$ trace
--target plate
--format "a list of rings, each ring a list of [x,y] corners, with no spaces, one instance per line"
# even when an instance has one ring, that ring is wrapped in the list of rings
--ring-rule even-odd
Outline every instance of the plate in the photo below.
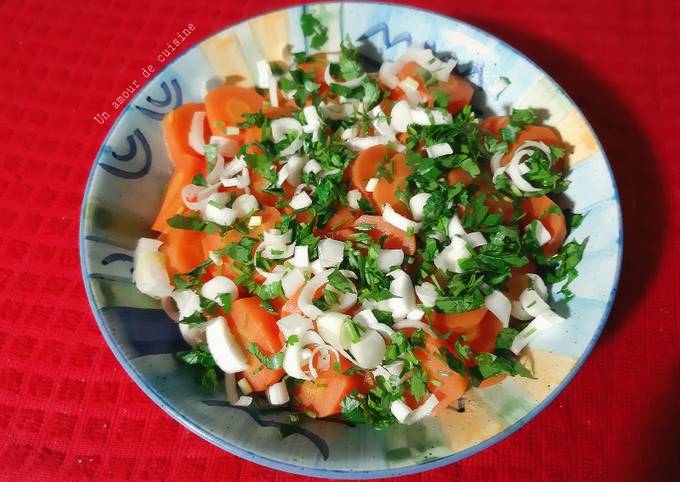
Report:
[[[294,7],[258,16],[222,31],[196,45],[164,68],[130,99],[109,132],[95,160],[84,195],[80,233],[80,254],[84,281],[94,315],[109,346],[129,375],[162,409],[188,429],[221,448],[253,462],[299,474],[332,478],[366,479],[414,473],[449,464],[480,451],[507,437],[532,419],[560,393],[578,371],[595,344],[612,306],[618,281],[622,248],[621,214],[616,185],[602,146],[578,107],[550,77],[528,58],[497,38],[469,24],[422,10],[387,4],[341,2]],[[380,431],[326,421],[309,421],[282,442],[278,430],[288,419],[287,413],[265,412],[226,406],[224,392],[209,392],[197,385],[187,367],[180,366],[172,354],[186,348],[174,323],[169,320],[156,301],[137,292],[131,278],[133,249],[138,238],[152,235],[150,227],[160,205],[162,190],[172,170],[162,139],[161,118],[181,103],[202,101],[202,85],[215,76],[239,76],[244,84],[252,84],[257,59],[281,60],[285,46],[291,44],[294,51],[308,48],[299,25],[300,15],[313,11],[329,28],[328,51],[338,47],[342,38],[371,45],[364,50],[367,60],[394,60],[411,44],[425,44],[441,55],[453,54],[458,60],[457,70],[477,86],[474,108],[484,114],[506,113],[511,106],[540,108],[546,115],[544,122],[558,129],[566,143],[574,147],[569,159],[570,186],[565,196],[576,212],[587,214],[584,221],[570,236],[590,239],[572,289],[576,297],[567,305],[557,302],[557,311],[568,319],[559,328],[541,333],[523,356],[538,380],[510,379],[488,389],[472,389],[466,396],[465,412],[451,410],[416,425]],[[483,93],[503,75],[512,81],[498,99]]]

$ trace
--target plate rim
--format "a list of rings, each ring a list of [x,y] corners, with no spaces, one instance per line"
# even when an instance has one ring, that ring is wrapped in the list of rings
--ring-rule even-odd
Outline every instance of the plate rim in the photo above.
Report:
[[[333,479],[371,479],[410,475],[428,471],[454,463],[478,453],[502,441],[522,428],[536,417],[561,394],[584,365],[598,341],[609,318],[617,294],[622,264],[624,240],[622,211],[618,186],[610,163],[599,137],[579,106],[563,87],[545,70],[529,57],[509,43],[484,29],[460,19],[422,7],[370,0],[366,1],[337,1],[305,3],[267,10],[226,26],[203,37],[158,71],[128,102],[110,127],[96,154],[86,182],[80,209],[79,238],[79,256],[82,279],[91,310],[109,348],[128,375],[143,392],[167,414],[191,432],[217,447],[243,459],[271,468],[294,474]],[[612,286],[603,314],[589,342],[568,373],[552,391],[549,395],[534,407],[522,418],[488,439],[447,456],[420,464],[391,468],[371,470],[351,470],[325,469],[318,466],[308,468],[277,460],[243,448],[218,437],[186,416],[143,379],[141,375],[124,354],[115,340],[101,312],[97,307],[89,276],[88,249],[86,245],[86,211],[98,162],[111,136],[136,100],[151,83],[187,55],[197,49],[207,40],[257,18],[298,8],[304,9],[316,6],[343,5],[375,5],[407,11],[417,11],[462,25],[487,38],[492,39],[529,63],[557,87],[584,121],[603,157],[612,185],[618,220],[616,267]]]

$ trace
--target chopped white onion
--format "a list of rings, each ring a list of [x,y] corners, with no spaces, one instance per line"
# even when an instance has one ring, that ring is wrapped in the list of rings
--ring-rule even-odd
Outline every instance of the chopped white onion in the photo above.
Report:
[[[501,292],[497,290],[495,290],[485,298],[485,305],[491,313],[495,315],[504,327],[508,328],[512,305],[510,300]]]
[[[251,214],[259,209],[259,204],[257,200],[254,195],[250,194],[240,194],[234,201],[231,207],[235,214],[239,219]]]
[[[252,404],[253,400],[253,397],[249,396],[240,396],[237,401],[232,404],[233,406],[242,407],[246,407]]]
[[[399,83],[399,79],[396,72],[394,68],[394,64],[389,62],[383,62],[379,70],[378,75],[379,80],[388,88],[391,90],[395,88]]]
[[[224,127],[224,135],[230,136],[234,135],[238,135],[240,134],[240,130],[238,127],[234,126],[226,126],[228,127]]]
[[[389,338],[394,334],[394,330],[389,326],[383,323],[380,323],[370,309],[365,309],[360,311],[354,315],[353,320],[358,324],[365,327],[373,329],[381,333]]]
[[[207,220],[223,226],[228,226],[234,223],[236,219],[236,215],[233,209],[226,207],[218,207],[211,203],[211,201],[219,205],[223,205],[229,200],[229,193],[217,192],[212,194],[208,198],[208,202],[205,209],[205,219]]]
[[[548,231],[540,220],[535,220],[536,225],[535,236],[539,246],[543,246],[552,240],[552,236],[549,231]]]
[[[234,139],[225,137],[217,136],[211,136],[209,143],[216,146],[218,154],[224,157],[234,157],[237,153],[241,145],[241,143]],[[234,128],[236,129],[236,135],[238,135],[238,128]]]
[[[198,325],[191,325],[184,323],[179,322],[179,328],[180,332],[184,340],[194,349],[198,344],[198,343],[205,342],[205,322]]]
[[[238,380],[237,384],[241,391],[244,395],[248,395],[253,392],[253,390],[250,384],[247,379],[243,378],[242,378]]]
[[[419,193],[409,198],[409,207],[412,214],[414,220],[418,221],[422,221],[424,218],[424,209],[427,202],[430,199],[431,195],[430,193]]]
[[[519,164],[524,157],[532,155],[532,151],[528,149],[518,149],[515,153],[506,167],[505,172],[509,175],[512,182],[517,188],[524,192],[536,192],[541,190],[535,187],[523,178],[519,170]]]
[[[400,100],[393,105],[390,116],[391,118],[391,126],[395,131],[403,133],[407,131],[408,125],[412,122],[411,113],[411,108],[408,102],[404,100]]]
[[[411,123],[425,126],[451,124],[452,122],[452,115],[449,113],[444,113],[439,110],[428,110],[421,108],[411,109]]]
[[[146,238],[139,238],[134,254],[133,271],[133,280],[137,289],[141,292],[151,297],[160,299],[170,295],[173,291],[165,265],[165,255],[158,250],[163,243],[159,240]]]
[[[288,156],[297,152],[302,146],[302,140],[301,135],[303,131],[300,122],[292,118],[279,118],[271,121],[271,131],[273,140],[277,143],[287,138],[288,132],[296,132],[296,138],[284,149],[279,153],[283,156]]]
[[[298,187],[302,181],[301,173],[305,165],[308,161],[308,158],[306,156],[294,155],[288,158],[285,166],[287,174],[286,181],[289,184],[294,187]]]
[[[257,87],[261,89],[268,89],[272,78],[272,73],[270,65],[267,60],[261,59],[256,62],[257,78]]]
[[[205,153],[205,149],[204,124],[206,116],[205,112],[202,111],[198,112],[194,112],[188,137],[188,145],[198,153],[202,155]]]
[[[411,415],[412,411],[408,406],[403,400],[399,399],[392,402],[390,406],[390,410],[399,423],[405,423],[409,416]]]
[[[270,404],[275,406],[282,405],[288,403],[290,399],[288,391],[284,380],[280,382],[276,383],[267,388],[266,395]]]
[[[383,272],[386,273],[390,272],[392,267],[399,266],[403,263],[404,259],[404,252],[400,249],[378,249],[378,257],[377,261],[379,269]]]
[[[380,135],[381,136],[358,137],[353,137],[347,140],[347,146],[354,151],[361,151],[377,145],[384,145],[390,143],[393,139],[386,136]]]
[[[495,181],[496,174],[499,169],[500,169],[501,165],[500,166],[501,161],[504,156],[503,152],[498,151],[500,152],[497,152],[491,157],[490,162],[490,166],[493,176],[494,174],[494,178],[493,180]]]
[[[356,189],[351,189],[347,194],[347,199],[349,207],[356,210],[360,209],[359,202],[362,196],[360,191]]]
[[[283,290],[286,297],[290,298],[305,282],[305,278],[303,273],[297,268],[293,268],[284,275],[281,280]]]
[[[271,229],[263,233],[263,242],[268,245],[282,247],[287,244],[292,242],[292,231],[286,231],[285,233],[281,233],[279,229]]]
[[[306,192],[303,191],[294,195],[291,200],[289,204],[290,208],[294,210],[298,210],[303,209],[308,207],[312,205],[312,200]]]
[[[276,324],[286,339],[287,338],[299,331],[303,333],[313,328],[313,323],[310,319],[295,313],[294,314],[288,315],[278,320]]]
[[[420,230],[422,223],[411,220],[405,217],[398,213],[389,205],[384,205],[383,208],[382,216],[385,221],[401,230],[407,232],[411,228],[415,234]]]
[[[530,287],[536,291],[543,300],[547,300],[548,296],[548,291],[545,283],[541,277],[536,274],[532,273],[525,274],[530,280]]]
[[[420,285],[415,285],[415,292],[422,305],[429,308],[434,307],[437,297],[437,293],[435,285],[429,282],[424,282]]]
[[[301,331],[297,331],[293,333],[299,337],[297,342],[286,347],[282,367],[286,373],[288,375],[294,378],[304,380],[309,380],[310,378],[303,370],[301,366],[304,363],[303,354],[304,345],[302,340],[303,332]]]
[[[251,216],[248,222],[248,226],[249,228],[253,228],[261,225],[262,223],[262,216]]]
[[[535,317],[550,309],[549,305],[542,298],[534,289],[527,288],[520,294],[519,301],[523,310],[530,315]]]
[[[527,346],[536,336],[540,332],[558,325],[564,320],[561,317],[550,310],[548,310],[536,317],[521,331],[516,336],[511,346],[511,351],[517,355],[521,352],[523,348]]]
[[[306,123],[306,127],[310,129],[318,129],[322,123],[317,110],[315,106],[311,105],[303,108],[303,114],[305,118]]]
[[[181,197],[184,204],[188,209],[195,211],[204,211],[207,205],[209,196],[218,191],[219,185],[214,185],[206,187],[199,186],[192,184],[188,184],[182,188]]]
[[[526,312],[522,307],[519,301],[512,301],[511,316],[519,320],[523,321],[527,321],[532,319],[533,317]]]
[[[294,256],[292,260],[293,265],[299,268],[308,268],[310,263],[309,264],[308,246],[304,245],[302,246],[296,246],[294,250]]]
[[[447,226],[447,232],[450,237],[458,236],[463,237],[466,233],[466,232],[458,216],[454,214],[454,215],[449,222]]]
[[[434,332],[429,325],[423,322],[418,320],[413,320],[405,319],[401,320],[395,321],[392,327],[396,330],[401,330],[409,328],[422,329],[426,333],[432,336],[436,336]]]
[[[430,72],[437,80],[442,81],[448,80],[451,73],[456,65],[456,60],[452,59],[444,62],[437,58],[433,53],[431,49],[420,48],[416,46],[411,46],[404,51],[395,64],[396,71],[398,71],[405,65],[410,62],[416,62],[424,69]]]
[[[344,258],[344,244],[342,241],[326,238],[319,241],[318,246],[318,254],[322,267],[330,267],[339,265]]]
[[[472,232],[462,236],[465,241],[473,248],[487,244],[487,242],[484,236],[481,232]]]
[[[459,265],[459,261],[469,257],[470,255],[467,242],[461,237],[454,235],[451,239],[451,243],[442,250],[435,258],[434,263],[439,269],[459,273],[463,272]]]
[[[372,120],[372,124],[376,131],[381,135],[394,140],[395,135],[395,131],[391,128],[386,116],[379,104],[370,111],[370,113]]]
[[[453,151],[449,143],[441,143],[439,144],[435,144],[426,148],[426,150],[428,157],[433,158],[442,157],[448,155],[453,154]]]
[[[173,299],[178,309],[180,322],[184,319],[189,317],[201,309],[199,296],[193,290],[181,290],[179,291],[174,291],[171,296]]]
[[[345,327],[346,321],[350,318],[346,314],[335,312],[325,312],[316,319],[316,324],[319,335],[329,344],[349,358],[346,350],[350,345],[349,335]]]
[[[384,339],[376,330],[368,329],[361,337],[358,342],[350,342],[349,350],[353,357],[356,364],[360,367],[364,369],[370,370],[374,369],[382,362],[385,355],[386,347]]]
[[[221,179],[224,179],[233,177],[247,168],[247,164],[242,157],[236,157],[225,165],[221,173]]]
[[[376,188],[379,181],[379,178],[373,177],[368,180],[366,186],[366,191],[371,193],[375,191],[375,187]]]
[[[424,311],[418,308],[415,308],[407,313],[406,318],[409,320],[417,321],[422,319],[425,315]]]
[[[209,321],[206,327],[206,338],[209,350],[219,368],[226,373],[236,373],[244,370],[248,368],[248,364],[246,359],[240,346],[231,332],[224,317],[220,316]]]
[[[318,273],[306,282],[298,298],[298,306],[305,316],[314,320],[321,316],[323,312],[312,303],[315,294],[317,290],[327,283],[328,276],[333,270],[326,270]]]
[[[201,289],[201,296],[208,299],[215,301],[218,305],[223,306],[223,304],[218,295],[227,294],[231,295],[231,300],[233,301],[237,299],[239,295],[238,288],[231,279],[223,276],[216,276],[204,284]]]
[[[412,412],[410,416],[406,419],[406,424],[410,425],[419,421],[427,416],[431,415],[433,411],[437,406],[439,402],[438,398],[432,393],[425,402],[414,410]]]
[[[398,86],[402,91],[405,95],[407,100],[410,107],[414,107],[418,105],[421,101],[422,97],[418,89],[420,84],[416,81],[410,77],[408,77],[399,82]]]

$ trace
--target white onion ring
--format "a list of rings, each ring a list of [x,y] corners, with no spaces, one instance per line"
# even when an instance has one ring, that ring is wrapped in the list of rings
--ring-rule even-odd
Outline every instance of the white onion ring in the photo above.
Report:
[[[181,197],[183,202],[188,209],[195,211],[204,211],[207,206],[209,196],[217,191],[219,184],[206,187],[199,186],[192,184],[188,184],[182,188]],[[188,199],[195,199],[195,201],[191,201]]]

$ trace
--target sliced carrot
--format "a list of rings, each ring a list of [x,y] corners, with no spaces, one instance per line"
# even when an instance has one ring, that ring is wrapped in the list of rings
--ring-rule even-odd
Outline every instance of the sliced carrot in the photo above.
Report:
[[[235,230],[230,230],[223,237],[218,233],[214,233],[206,236],[202,243],[202,247],[205,259],[208,259],[210,251],[218,250],[226,247],[233,243],[237,243],[243,238],[243,234]],[[251,237],[258,237],[265,231],[274,228],[276,224],[281,221],[281,216],[278,210],[272,207],[266,207],[254,214],[262,217],[262,221],[260,225],[251,229],[247,235]],[[228,256],[222,255],[223,263],[219,266],[210,266],[209,271],[212,275],[221,274],[235,280],[239,276],[233,269],[233,260]],[[253,278],[259,282],[263,281],[260,275],[256,273]]]
[[[480,128],[496,136],[500,134],[500,130],[505,127],[509,124],[509,116],[490,116],[482,120],[480,124]]]
[[[368,180],[376,176],[378,165],[388,159],[391,151],[384,145],[377,145],[361,151],[350,167],[351,171],[351,182],[354,188],[359,189],[367,199],[372,199],[372,195],[366,191],[366,185]]]
[[[269,369],[263,366],[256,356],[248,352],[248,345],[255,342],[265,356],[269,356],[281,350],[283,344],[279,336],[279,330],[276,323],[278,318],[260,306],[260,299],[255,297],[241,298],[233,302],[229,317],[234,330],[240,341],[248,362],[248,368],[242,373],[255,392],[264,391],[271,385],[277,382],[283,377],[284,373],[282,369]]]
[[[453,114],[459,112],[462,108],[471,103],[474,92],[472,85],[465,79],[455,74],[451,74],[448,80],[439,82],[436,86],[432,87],[432,92],[443,92],[449,96],[449,102],[446,109]]]
[[[278,119],[284,117],[290,117],[294,111],[299,110],[295,105],[285,104],[278,107],[274,107],[268,106],[262,109],[265,116],[269,119]]]
[[[459,399],[468,388],[468,380],[457,372],[453,370],[444,362],[439,353],[439,349],[446,346],[443,341],[430,335],[426,335],[425,340],[425,348],[421,349],[417,349],[413,352],[419,360],[421,365],[428,375],[428,388],[430,392],[437,396],[439,403],[433,412],[436,414],[441,413],[447,407]]]
[[[423,77],[424,69],[416,62],[411,61],[402,66],[397,75],[400,80],[403,80],[409,77],[418,82],[418,91],[428,108],[432,108],[434,104],[434,98],[429,89],[427,88],[425,80]],[[391,98],[398,100],[406,97],[401,88],[397,87],[392,92]]]
[[[298,303],[299,297],[301,293],[304,286],[302,286],[292,294],[281,308],[280,310],[281,318],[289,315],[294,314],[304,315],[299,307]]]
[[[461,168],[453,168],[447,175],[447,181],[449,185],[453,185],[457,183],[461,183],[466,186],[472,184],[473,180],[472,176],[468,172]]]
[[[196,112],[201,112],[205,111],[205,105],[201,103],[187,103],[179,107],[168,113],[163,117],[162,126],[164,138],[171,161],[176,168],[182,168],[186,159],[185,155],[199,156],[199,155],[188,143],[188,139],[191,128],[193,117]],[[209,128],[207,118],[204,126],[205,140],[206,144],[209,140]]]
[[[474,310],[462,313],[449,314],[437,312],[432,312],[432,323],[435,329],[440,332],[448,333],[452,332],[457,333],[463,333],[470,330],[480,323],[488,311],[486,307],[482,307]]]
[[[204,159],[186,154],[182,154],[179,161],[183,167],[175,169],[168,182],[162,203],[156,218],[152,226],[155,231],[164,232],[171,228],[167,223],[167,219],[183,211],[185,207],[181,197],[181,192],[184,187],[192,182],[193,177],[204,169],[205,163]]]
[[[180,229],[170,228],[160,237],[163,242],[159,250],[164,253],[166,262],[166,268],[170,276],[177,274],[190,272],[205,260],[203,253],[202,243],[205,233],[201,231],[192,231]]]
[[[383,236],[387,236],[383,246],[389,249],[402,249],[407,254],[414,255],[416,247],[415,235],[410,235],[398,228],[386,222],[381,216],[369,215],[363,215],[356,219],[354,226],[367,225],[371,225],[375,227],[367,232],[377,242]]]
[[[520,205],[521,209],[526,215],[521,222],[525,226],[534,220],[539,220],[550,233],[551,237],[550,241],[541,247],[546,257],[554,256],[562,245],[566,236],[566,221],[564,216],[558,206],[547,196],[540,197],[535,197],[523,198]],[[548,211],[556,211],[555,213]]]
[[[536,270],[534,263],[531,262],[524,266],[519,268],[513,268],[511,271],[511,276],[506,285],[508,298],[512,301],[517,301],[520,295],[529,285],[529,278],[525,275],[528,273],[534,273]]]
[[[210,128],[215,135],[222,135],[225,126],[235,126],[244,120],[243,113],[254,113],[259,111],[262,107],[264,100],[254,89],[240,87],[233,85],[226,85],[209,91],[205,99],[206,112]]]
[[[386,177],[380,177],[373,193],[373,199],[378,206],[389,205],[396,211],[405,216],[410,216],[410,211],[397,197],[397,192],[405,190],[407,177],[412,173],[412,170],[406,161],[406,156],[402,153],[397,153],[384,165],[391,177],[389,181]]]
[[[327,236],[335,232],[352,228],[358,213],[347,206],[340,206],[331,217],[322,231],[323,236]]]
[[[335,372],[332,367],[327,370],[319,372],[317,379],[313,381],[306,381],[292,389],[293,403],[300,411],[311,412],[318,417],[326,417],[341,413],[341,404],[345,397],[355,390],[362,392],[366,390],[364,377],[359,374],[348,376]],[[340,371],[344,372],[352,366],[350,362],[340,357]]]
[[[252,127],[246,128],[244,132],[244,143],[250,143],[260,141],[262,137],[261,132],[261,128],[253,126]]]
[[[501,374],[499,375],[493,376],[486,379],[479,383],[479,388],[487,388],[491,386],[495,385],[501,382],[507,378],[507,374]]]
[[[502,328],[502,324],[493,313],[487,312],[482,319],[474,333],[466,334],[467,340],[464,342],[476,352],[494,352],[495,344],[496,337]]]
[[[484,179],[483,176],[479,176],[475,182],[479,186],[479,190],[475,195],[486,195],[484,203],[489,209],[489,213],[497,213],[503,215],[503,222],[507,224],[511,222],[515,215],[513,203],[511,199],[496,191],[490,180]]]

